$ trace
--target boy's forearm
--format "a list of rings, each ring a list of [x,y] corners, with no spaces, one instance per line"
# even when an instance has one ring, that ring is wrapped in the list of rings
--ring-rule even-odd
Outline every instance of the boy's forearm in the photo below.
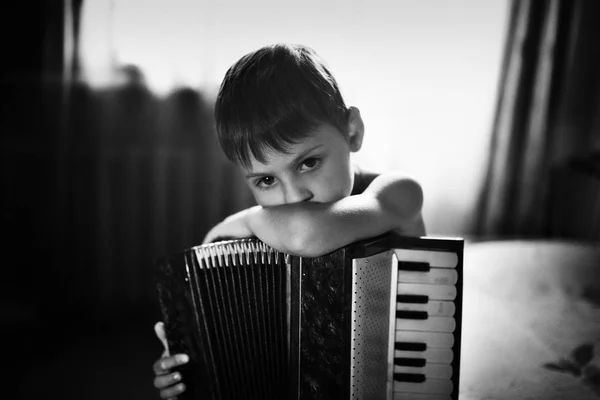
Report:
[[[310,231],[315,231],[311,226],[311,221],[318,217],[318,213],[312,205],[300,204],[290,204],[281,206],[269,207],[256,206],[248,210],[246,217],[247,226],[257,237],[272,247],[284,252],[296,255],[309,256],[306,252],[308,245],[305,238],[310,236]],[[316,236],[312,236],[316,241],[320,241]]]
[[[297,255],[311,257],[325,254],[357,240],[377,235],[394,229],[396,225],[392,217],[379,210],[375,198],[370,205],[369,200],[364,198],[352,197],[333,203],[298,203],[272,207],[263,207],[257,206],[247,210],[246,222],[249,229],[260,239],[271,246],[281,251]]]

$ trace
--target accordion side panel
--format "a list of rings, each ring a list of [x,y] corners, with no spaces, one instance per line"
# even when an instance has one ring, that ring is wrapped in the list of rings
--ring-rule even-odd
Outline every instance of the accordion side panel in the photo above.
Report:
[[[328,255],[314,258],[302,258],[300,264],[301,281],[300,296],[300,370],[299,377],[300,399],[337,399],[348,398],[349,393],[348,382],[350,352],[349,347],[349,318],[351,311],[351,264],[347,261],[345,250],[339,250]]]
[[[184,254],[178,254],[171,257],[161,260],[156,263],[155,273],[158,298],[171,354],[182,353],[188,354],[195,362],[178,368],[186,378],[188,389],[180,398],[185,400],[200,396],[211,398],[218,397],[218,393],[212,392],[212,386],[208,383],[215,377],[210,375],[209,359],[199,350],[201,346],[210,347],[206,337],[202,336],[196,324],[197,319],[191,292],[189,288],[190,276],[186,258]],[[204,382],[204,385],[199,385],[198,382]]]
[[[456,269],[458,274],[458,280],[455,285],[457,289],[457,296],[455,302],[456,309],[457,311],[455,315],[456,323],[457,328],[456,328],[454,333],[455,341],[454,351],[455,355],[452,365],[455,372],[453,376],[454,390],[452,395],[455,400],[458,400],[460,389],[459,382],[460,384],[460,370],[461,354],[462,332],[462,321],[463,299],[463,281],[464,283],[463,266],[464,242],[460,241],[460,245],[455,246],[454,250],[458,257],[457,265]]]

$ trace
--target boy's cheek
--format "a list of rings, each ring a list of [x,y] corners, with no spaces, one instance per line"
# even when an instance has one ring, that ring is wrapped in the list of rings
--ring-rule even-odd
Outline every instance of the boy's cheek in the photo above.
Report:
[[[263,206],[272,206],[279,205],[283,204],[283,200],[279,199],[282,196],[277,196],[277,192],[276,194],[275,191],[269,191],[263,192],[256,190],[252,190],[253,195],[255,200],[258,205]]]
[[[257,204],[261,206],[267,206],[272,204],[268,204],[273,200],[270,200],[271,197],[268,192],[262,191],[258,189],[254,186],[252,184],[248,183],[248,187],[254,198]]]

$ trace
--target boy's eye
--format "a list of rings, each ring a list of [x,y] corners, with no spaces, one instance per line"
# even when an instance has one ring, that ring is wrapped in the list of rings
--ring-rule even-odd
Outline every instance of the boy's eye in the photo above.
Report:
[[[256,181],[255,185],[260,188],[266,188],[273,185],[275,182],[275,178],[271,176],[266,176],[262,177]]]
[[[301,171],[304,171],[313,169],[319,166],[319,164],[320,160],[315,157],[311,157],[306,159],[301,163],[300,168]]]

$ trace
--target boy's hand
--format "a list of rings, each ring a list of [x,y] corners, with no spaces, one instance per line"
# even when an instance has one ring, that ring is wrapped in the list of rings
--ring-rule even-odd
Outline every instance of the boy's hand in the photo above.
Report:
[[[185,385],[181,381],[181,374],[178,372],[171,372],[171,369],[186,363],[190,360],[186,354],[178,354],[171,356],[169,352],[168,345],[164,329],[164,325],[161,321],[155,324],[155,332],[158,338],[165,347],[160,359],[155,362],[153,367],[155,375],[154,386],[159,389],[161,398],[166,399],[174,399],[185,390]]]
[[[203,244],[210,243],[220,238],[237,239],[252,237],[254,234],[247,225],[246,216],[250,208],[239,212],[228,217],[210,230],[203,240]]]

